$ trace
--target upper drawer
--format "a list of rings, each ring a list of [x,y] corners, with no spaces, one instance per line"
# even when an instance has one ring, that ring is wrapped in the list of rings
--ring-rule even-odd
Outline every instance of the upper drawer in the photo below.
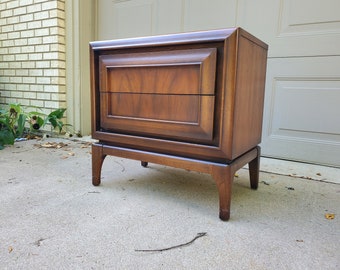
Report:
[[[100,92],[131,93],[166,94],[178,94],[213,95],[215,86],[216,62],[216,58],[217,48],[201,48],[203,49],[181,50],[165,51],[142,53],[101,55],[99,58],[100,66]]]

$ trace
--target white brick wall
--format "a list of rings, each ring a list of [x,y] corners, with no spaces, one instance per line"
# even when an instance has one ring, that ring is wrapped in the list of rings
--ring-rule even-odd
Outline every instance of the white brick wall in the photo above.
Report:
[[[47,113],[57,108],[66,107],[65,80],[65,0],[0,0],[0,104],[17,103],[25,105],[40,106]]]

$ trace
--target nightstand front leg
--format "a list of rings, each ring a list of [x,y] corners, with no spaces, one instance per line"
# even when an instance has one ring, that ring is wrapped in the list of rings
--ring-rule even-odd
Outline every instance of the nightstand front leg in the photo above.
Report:
[[[224,221],[228,221],[230,217],[231,194],[234,175],[235,172],[232,169],[232,167],[227,165],[228,166],[214,166],[212,169],[212,175],[217,185],[219,194],[219,204],[220,208],[219,211],[219,215],[220,219]]]
[[[98,144],[93,144],[92,147],[92,183],[95,187],[96,186],[100,185],[101,179],[101,171],[103,162],[106,156],[107,155],[103,154],[103,150],[102,145]]]

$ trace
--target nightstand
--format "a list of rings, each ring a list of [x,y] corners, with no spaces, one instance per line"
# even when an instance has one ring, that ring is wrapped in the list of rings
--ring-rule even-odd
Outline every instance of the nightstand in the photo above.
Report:
[[[231,188],[235,172],[248,163],[251,189],[257,189],[258,185],[261,135],[267,54],[268,46],[241,28],[215,30],[95,42],[90,42],[92,117],[92,138],[99,140],[92,146],[92,177],[93,185],[100,185],[101,169],[105,156],[112,155],[142,161],[142,166],[147,166],[148,162],[166,165],[211,174],[218,187],[220,206],[219,215],[222,220],[228,220],[230,216]]]

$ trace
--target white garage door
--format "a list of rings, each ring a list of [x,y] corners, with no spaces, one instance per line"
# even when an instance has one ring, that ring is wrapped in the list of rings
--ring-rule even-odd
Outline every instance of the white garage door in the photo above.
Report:
[[[262,154],[266,156],[336,166],[340,167],[340,4],[338,0],[226,0],[98,0],[97,35],[98,40],[182,32],[240,26],[269,44],[269,53],[267,74],[265,108],[262,144]]]

